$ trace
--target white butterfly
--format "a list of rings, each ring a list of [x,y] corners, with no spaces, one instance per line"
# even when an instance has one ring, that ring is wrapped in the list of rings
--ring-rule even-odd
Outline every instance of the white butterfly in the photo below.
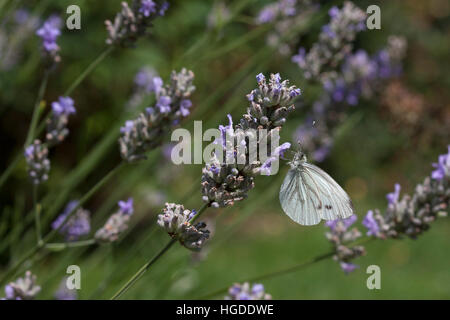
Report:
[[[353,206],[351,200],[345,191],[328,174],[318,167],[307,162],[306,157],[302,152],[297,152],[290,164],[291,168],[285,178],[280,190],[279,197],[281,205],[285,213],[294,221],[302,225],[317,225],[322,219],[327,220],[344,219],[353,215]]]

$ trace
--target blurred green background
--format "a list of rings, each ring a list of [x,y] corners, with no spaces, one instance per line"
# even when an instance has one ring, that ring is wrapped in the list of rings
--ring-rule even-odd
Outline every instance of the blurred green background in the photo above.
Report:
[[[210,27],[207,22],[214,4],[220,1],[171,0],[167,16],[157,19],[151,35],[139,41],[137,48],[116,50],[99,65],[72,94],[78,114],[70,119],[70,134],[64,143],[53,149],[50,155],[52,167],[49,181],[41,188],[44,233],[68,201],[80,197],[120,161],[117,142],[119,125],[134,115],[125,106],[133,91],[134,75],[144,66],[152,67],[166,80],[171,70],[185,67],[194,71],[196,90],[193,96],[194,112],[181,126],[192,130],[194,120],[202,120],[204,129],[227,123],[226,114],[231,113],[236,120],[246,111],[246,96],[256,85],[255,74],[279,72],[283,78],[300,87],[305,100],[311,99],[315,88],[308,86],[299,69],[290,59],[265,43],[271,25],[258,26],[253,22],[259,11],[268,1],[222,1],[230,11],[230,18]],[[449,91],[450,83],[450,5],[446,0],[413,1],[356,1],[356,5],[364,9],[371,4],[380,5],[383,29],[364,32],[357,38],[356,47],[374,52],[384,46],[389,34],[404,35],[409,43],[402,76],[394,80],[374,99],[362,102],[350,112],[349,120],[339,129],[331,155],[320,165],[344,187],[352,198],[360,221],[369,209],[386,207],[385,195],[392,191],[396,182],[402,184],[402,191],[409,193],[432,171],[431,164],[444,152],[449,141],[450,115]],[[258,178],[249,198],[227,209],[209,210],[204,215],[214,227],[214,233],[203,253],[193,254],[176,244],[123,298],[132,299],[194,299],[242,280],[301,263],[331,250],[331,245],[324,237],[325,226],[304,227],[294,224],[281,210],[278,199],[279,188],[288,168],[284,164],[277,176]],[[62,252],[42,252],[31,265],[25,265],[21,271],[29,269],[37,276],[42,290],[37,299],[51,299],[64,276],[67,265],[78,264],[82,271],[82,289],[78,293],[80,299],[107,299],[168,241],[168,236],[156,226],[156,218],[166,201],[184,204],[188,209],[202,206],[200,188],[201,165],[174,166],[159,149],[151,153],[147,161],[127,166],[83,207],[92,212],[92,231],[98,229],[115,209],[117,201],[133,196],[135,203],[132,225],[125,236],[116,244],[69,249]],[[367,246],[367,255],[355,261],[361,268],[346,276],[337,263],[329,259],[296,272],[262,281],[266,289],[275,299],[450,299],[450,227],[447,219],[439,219],[430,230],[415,240],[408,239],[370,242]],[[72,82],[105,48],[104,20],[111,19],[120,8],[120,1],[2,1],[0,21],[10,18],[18,8],[27,8],[34,16],[44,18],[56,13],[64,19],[67,6],[75,3],[81,7],[81,30],[65,30],[58,40],[62,62],[51,75],[45,98],[47,105],[56,99]],[[43,71],[39,49],[41,40],[31,34],[20,49],[15,63],[0,70],[1,171],[5,170],[22,149]],[[0,274],[34,245],[35,237],[31,209],[31,185],[27,180],[25,160],[21,161],[0,191]],[[326,3],[313,19],[288,41],[293,53],[305,40],[309,44],[315,40],[321,25],[327,23],[326,8],[341,1]],[[365,269],[372,264],[380,265],[382,274],[381,290],[367,290]],[[282,133],[282,141],[292,141],[292,133],[303,121],[304,114],[300,108],[288,121]],[[402,104],[397,106],[390,98],[393,94]],[[394,95],[399,86],[403,96]],[[9,31],[7,21],[0,28]]]

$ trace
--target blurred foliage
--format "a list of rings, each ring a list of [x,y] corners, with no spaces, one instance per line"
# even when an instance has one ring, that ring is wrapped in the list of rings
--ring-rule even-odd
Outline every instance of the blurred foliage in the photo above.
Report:
[[[70,134],[67,140],[51,152],[52,169],[49,181],[41,188],[44,232],[69,200],[79,198],[120,160],[117,143],[118,128],[130,114],[123,108],[132,92],[134,75],[142,66],[151,66],[166,80],[172,69],[189,68],[195,72],[194,112],[181,126],[192,130],[194,120],[202,120],[204,130],[225,123],[227,112],[239,118],[247,106],[246,94],[256,85],[254,77],[257,73],[277,72],[301,88],[305,100],[311,99],[315,89],[307,87],[299,69],[285,56],[266,44],[265,35],[271,26],[257,26],[252,22],[265,1],[225,1],[232,12],[231,20],[214,28],[207,27],[207,19],[214,1],[190,0],[173,0],[166,16],[156,20],[152,34],[134,49],[115,50],[81,84],[72,95],[76,103],[77,113],[70,121]],[[404,123],[405,115],[417,109],[398,109],[381,95],[354,108],[349,119],[340,129],[332,154],[321,166],[348,190],[360,220],[369,209],[386,206],[385,194],[393,190],[394,183],[400,182],[405,192],[410,192],[431,170],[431,165],[446,148],[449,139],[450,117],[449,99],[450,73],[448,59],[450,55],[450,6],[446,0],[414,1],[375,1],[382,9],[382,29],[366,32],[358,38],[357,46],[373,52],[384,45],[389,34],[405,35],[408,40],[408,52],[402,77],[398,80],[408,93],[422,104],[420,116],[414,123]],[[331,249],[324,236],[324,226],[304,227],[297,225],[284,215],[278,202],[278,190],[287,168],[283,166],[277,176],[259,178],[248,199],[224,210],[211,210],[206,213],[216,225],[205,257],[194,256],[178,245],[160,260],[124,298],[196,298],[237,281],[300,263]],[[92,212],[92,229],[96,230],[115,209],[117,201],[132,196],[136,206],[132,227],[121,241],[112,245],[70,249],[57,253],[42,252],[31,267],[43,289],[38,298],[52,298],[69,264],[78,264],[82,271],[82,290],[78,293],[81,299],[110,297],[137,269],[166,243],[168,236],[156,227],[155,220],[165,201],[182,203],[189,208],[201,207],[200,181],[201,165],[177,166],[166,160],[159,149],[152,153],[147,161],[127,167],[84,206]],[[440,219],[418,240],[374,241],[367,245],[368,254],[357,262],[362,268],[346,276],[335,262],[329,259],[297,272],[264,281],[267,290],[275,299],[368,298],[378,299],[429,298],[450,298],[450,283],[449,227],[447,219]],[[45,98],[48,107],[105,48],[104,20],[111,19],[120,7],[120,1],[19,1],[4,1],[0,11],[1,22],[11,18],[15,9],[25,8],[44,19],[54,12],[65,18],[65,7],[76,2],[82,9],[82,29],[72,31],[65,29],[59,40],[62,62],[51,75]],[[22,150],[43,71],[40,61],[39,39],[32,34],[24,45],[16,65],[0,72],[0,122],[2,153],[0,164],[3,171]],[[31,186],[26,176],[25,161],[21,161],[4,186],[0,195],[0,273],[35,243],[31,207]],[[327,18],[322,12],[291,40],[292,49],[313,42]],[[382,272],[382,290],[369,291],[366,287],[366,267],[372,264],[380,265]],[[288,121],[281,140],[291,141],[292,132],[302,121],[302,109]],[[357,1],[356,5],[365,8],[374,1]]]

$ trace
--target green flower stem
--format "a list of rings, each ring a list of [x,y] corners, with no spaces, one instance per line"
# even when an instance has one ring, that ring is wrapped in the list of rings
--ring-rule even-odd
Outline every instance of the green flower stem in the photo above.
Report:
[[[33,200],[33,206],[35,214],[35,226],[36,230],[37,244],[38,244],[42,241],[41,224],[40,215],[41,207],[37,200],[38,198],[38,186],[34,184],[33,185],[33,192],[32,190],[33,196],[32,194]]]
[[[240,281],[240,283],[248,282],[253,283],[258,281],[265,280],[275,277],[280,276],[294,272],[312,265],[318,262],[325,260],[334,256],[336,252],[332,251],[325,254],[320,255],[302,263],[295,265],[291,267],[279,270],[261,275],[251,278]],[[226,293],[229,287],[229,286],[223,288],[210,293],[200,297],[196,300],[202,300],[209,299],[216,296],[220,294]],[[359,241],[355,241],[352,245],[358,245],[369,242],[375,238],[366,238]]]
[[[84,240],[72,242],[56,243],[47,243],[45,246],[46,249],[55,250],[57,251],[69,248],[79,247],[88,246],[92,245],[96,243],[96,239],[87,239],[89,240]]]
[[[35,132],[41,110],[41,103],[45,93],[45,91],[47,87],[50,70],[46,70],[45,72],[39,89],[37,98],[35,103],[31,122],[30,127],[28,131],[27,136],[24,147],[28,146],[31,142],[35,136]]]
[[[167,243],[165,247],[160,250],[153,258],[146,263],[127,281],[123,287],[112,296],[111,300],[115,300],[119,298],[126,292],[147,272],[149,268],[173,246],[177,241],[176,239],[172,239]],[[191,223],[195,221],[209,206],[211,204],[207,203],[202,206],[199,210],[197,214],[191,219]]]
[[[122,162],[115,167],[106,175],[83,196],[78,203],[66,217],[57,229],[54,229],[47,234],[41,241],[26,254],[11,268],[10,268],[0,280],[0,284],[2,284],[12,276],[13,276],[18,268],[26,261],[31,258],[51,241],[51,240],[66,223],[75,212],[86,202],[108,181],[122,168],[125,163]]]

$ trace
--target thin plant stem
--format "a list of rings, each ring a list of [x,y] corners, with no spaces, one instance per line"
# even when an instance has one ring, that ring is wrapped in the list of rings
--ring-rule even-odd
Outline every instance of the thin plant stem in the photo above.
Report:
[[[41,114],[41,104],[47,85],[50,71],[47,69],[45,72],[39,89],[37,98],[35,103],[31,122],[30,126],[25,143],[25,147],[29,145],[35,136],[35,131],[38,123],[40,112]]]
[[[253,283],[257,281],[265,280],[279,276],[291,273],[307,267],[321,261],[325,260],[334,256],[336,252],[332,251],[327,253],[320,255],[309,260],[293,266],[283,269],[271,272],[251,278],[240,281],[241,283],[246,282]],[[217,290],[196,299],[199,300],[203,300],[211,298],[223,293],[224,293],[228,290],[229,286]],[[353,242],[353,246],[358,245],[369,242],[374,238],[366,238],[359,241]]]
[[[78,203],[67,215],[63,221],[58,228],[54,229],[47,234],[42,240],[27,253],[11,268],[10,268],[0,280],[0,284],[2,284],[11,277],[22,264],[26,261],[31,258],[45,246],[59,231],[67,222],[76,211],[87,201],[108,181],[124,166],[124,162],[122,162],[115,167],[96,184],[80,199]]]
[[[92,245],[96,243],[96,239],[89,239],[87,240],[82,240],[73,242],[55,243],[47,243],[45,246],[46,249],[55,250],[62,250],[68,248],[81,247],[88,246]]]
[[[148,270],[153,264],[159,260],[159,258],[163,256],[177,241],[176,239],[172,239],[150,260],[146,263],[127,281],[123,287],[112,296],[111,300],[115,300],[119,298],[133,286]],[[210,205],[209,203],[202,205],[197,214],[191,219],[191,223],[195,221]]]
[[[111,46],[109,46],[80,74],[64,93],[65,97],[71,94],[86,77],[88,75],[105,59],[113,50],[115,48]]]
[[[36,230],[37,244],[39,244],[42,240],[41,226],[40,213],[41,210],[40,205],[38,202],[38,186],[35,184],[33,184],[32,199],[33,197],[33,206],[35,214],[35,226]]]

